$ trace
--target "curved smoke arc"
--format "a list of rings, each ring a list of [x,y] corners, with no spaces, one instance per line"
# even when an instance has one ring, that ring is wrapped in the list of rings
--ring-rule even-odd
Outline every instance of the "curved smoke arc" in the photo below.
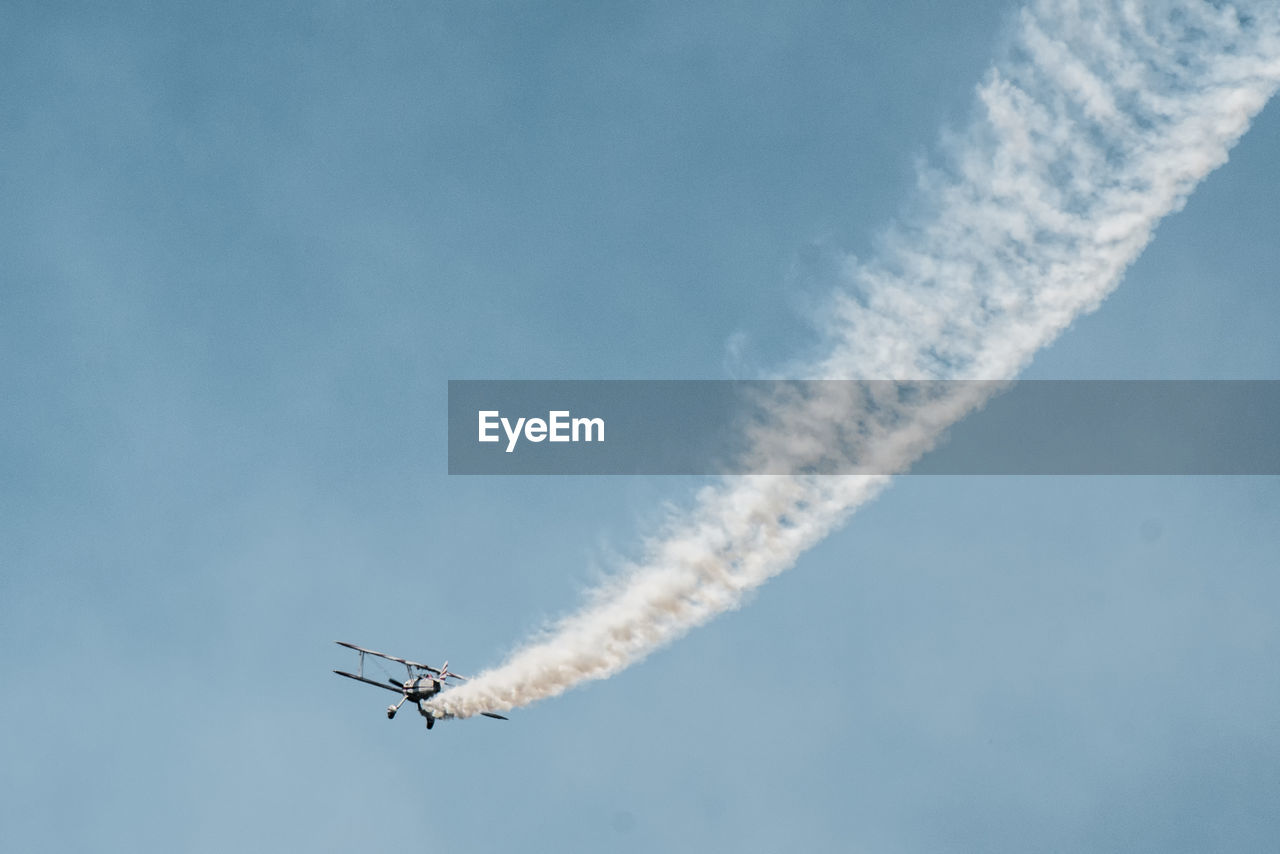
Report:
[[[814,378],[1010,379],[1079,315],[1096,308],[1151,239],[1159,219],[1180,208],[1199,181],[1227,160],[1228,152],[1280,84],[1280,6],[1269,0],[1226,7],[1204,2],[1044,1],[1020,11],[1008,49],[977,88],[975,118],[945,145],[945,165],[922,171],[914,218],[892,226],[874,260],[847,265],[843,290],[832,298],[823,356],[791,373]],[[699,491],[692,509],[647,543],[643,557],[592,593],[584,606],[515,652],[502,664],[429,702],[434,713],[464,717],[550,698],[585,680],[607,678],[743,600],[743,595],[786,569],[888,483],[887,476],[736,476]],[[893,427],[872,436],[877,452],[904,467],[948,425],[981,404],[994,385],[960,383],[953,394],[902,410]],[[836,431],[850,403],[822,397],[777,404],[771,426],[752,435],[753,453],[795,456],[822,451],[826,430]]]

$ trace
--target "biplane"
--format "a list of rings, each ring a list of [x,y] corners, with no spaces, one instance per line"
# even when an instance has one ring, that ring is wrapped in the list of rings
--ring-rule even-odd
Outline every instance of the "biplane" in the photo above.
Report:
[[[386,708],[387,719],[392,719],[406,701],[415,703],[421,716],[425,718],[427,729],[432,729],[436,720],[451,717],[428,709],[425,702],[449,686],[447,680],[453,679],[466,681],[466,677],[449,671],[447,661],[439,668],[434,667],[391,655],[367,649],[346,642],[336,641],[339,645],[356,651],[359,655],[357,673],[333,670],[338,675],[401,694],[400,701]],[[402,682],[389,676],[384,682],[364,676],[364,664],[366,654],[405,665],[408,677]],[[488,712],[481,712],[483,716],[507,721],[504,716]]]

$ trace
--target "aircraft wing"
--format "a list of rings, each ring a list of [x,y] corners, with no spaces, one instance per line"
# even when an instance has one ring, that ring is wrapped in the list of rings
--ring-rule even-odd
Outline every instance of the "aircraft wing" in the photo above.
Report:
[[[509,719],[499,714],[486,712],[481,712],[480,714],[487,717],[502,720],[507,720]]]
[[[430,666],[391,655],[368,649],[357,646],[348,642],[336,641],[337,644],[364,654],[369,654],[399,663],[411,667],[439,674],[439,670]]]
[[[403,689],[398,685],[393,686],[390,680],[386,682],[381,682],[339,670],[332,671],[337,674],[354,680],[399,693],[403,693]]]

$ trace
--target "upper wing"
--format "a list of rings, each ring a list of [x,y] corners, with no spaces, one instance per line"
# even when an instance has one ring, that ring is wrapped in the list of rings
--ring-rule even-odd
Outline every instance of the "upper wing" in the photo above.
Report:
[[[399,693],[403,693],[403,689],[398,685],[392,686],[391,681],[385,682],[381,682],[339,670],[334,670],[333,672],[342,676],[381,688]]]
[[[438,674],[440,671],[434,667],[391,655],[368,649],[363,648],[347,642],[336,641],[337,644],[357,651],[361,653],[370,654],[376,656],[412,667]]]

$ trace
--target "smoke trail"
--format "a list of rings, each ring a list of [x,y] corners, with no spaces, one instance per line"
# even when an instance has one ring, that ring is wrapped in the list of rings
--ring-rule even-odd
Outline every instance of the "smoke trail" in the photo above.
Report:
[[[849,263],[844,291],[833,298],[823,357],[792,370],[793,375],[829,378],[1010,379],[1080,313],[1094,310],[1149,241],[1160,218],[1179,209],[1198,181],[1227,160],[1227,152],[1280,83],[1280,6],[1269,0],[1229,8],[1202,2],[1043,0],[1020,12],[1008,50],[977,89],[978,110],[965,130],[944,142],[945,164],[922,173],[913,215],[891,229],[871,263]],[[885,476],[739,476],[701,490],[691,509],[646,545],[645,557],[593,593],[586,605],[489,672],[430,701],[434,712],[464,717],[555,696],[583,680],[606,678],[739,602],[744,594],[785,569],[887,484]],[[905,411],[894,427],[872,437],[884,458],[906,465],[946,426],[979,404],[986,384],[945,384],[954,392]],[[847,401],[819,397],[778,406],[773,426],[752,437],[757,454],[813,454],[849,413]]]

